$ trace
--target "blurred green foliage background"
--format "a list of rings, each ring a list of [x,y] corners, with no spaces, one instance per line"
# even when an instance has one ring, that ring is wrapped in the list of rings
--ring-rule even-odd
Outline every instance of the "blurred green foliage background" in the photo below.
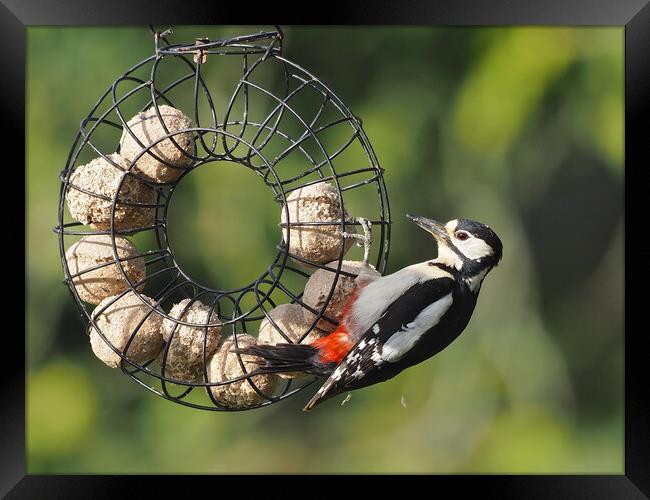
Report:
[[[386,383],[355,392],[343,408],[338,397],[309,414],[299,411],[312,392],[311,388],[285,401],[260,410],[240,413],[214,413],[189,409],[154,396],[93,357],[72,299],[64,286],[55,233],[59,177],[80,122],[103,91],[122,71],[153,53],[153,40],[146,27],[67,28],[29,27],[27,42],[27,362],[27,444],[29,473],[412,472],[437,473],[623,473],[623,28],[394,28],[286,28],[284,55],[328,82],[362,121],[386,175],[394,223],[389,272],[432,257],[436,249],[428,237],[403,217],[408,212],[445,220],[463,216],[490,223],[504,242],[504,260],[485,282],[474,317],[466,331],[445,352]],[[247,190],[245,169],[217,178],[190,179],[185,185],[185,235],[191,235],[185,258],[209,279],[236,284],[265,265],[278,239],[277,212],[270,209],[262,184]],[[177,27],[171,42],[256,32],[258,28]],[[206,78],[220,78],[206,66]]]

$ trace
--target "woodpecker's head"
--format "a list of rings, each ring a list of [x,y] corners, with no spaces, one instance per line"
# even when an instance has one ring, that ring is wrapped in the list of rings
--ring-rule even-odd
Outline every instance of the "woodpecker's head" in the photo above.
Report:
[[[502,256],[502,243],[494,231],[484,224],[466,219],[455,219],[444,224],[423,217],[407,215],[407,217],[434,236],[438,244],[438,256],[437,260],[460,271],[465,276],[471,277],[479,275],[483,276],[499,263]]]

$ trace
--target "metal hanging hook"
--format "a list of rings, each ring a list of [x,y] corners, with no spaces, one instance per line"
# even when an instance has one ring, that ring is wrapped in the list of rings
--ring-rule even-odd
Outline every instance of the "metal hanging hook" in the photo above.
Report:
[[[154,25],[148,25],[150,31],[154,37],[155,53],[158,54],[159,52],[159,40],[162,38],[164,42],[168,45],[171,43],[165,38],[173,33],[173,29],[169,28],[161,32],[159,32],[155,29]]]

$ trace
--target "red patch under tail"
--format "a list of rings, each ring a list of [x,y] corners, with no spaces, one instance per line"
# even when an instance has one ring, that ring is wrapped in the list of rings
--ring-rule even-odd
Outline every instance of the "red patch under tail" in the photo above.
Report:
[[[354,341],[350,337],[346,329],[343,321],[347,316],[359,293],[359,286],[351,294],[346,303],[339,319],[339,326],[335,331],[328,335],[309,344],[319,350],[319,361],[323,363],[333,363],[337,364],[344,358],[354,345]]]
[[[310,345],[319,350],[319,361],[324,364],[333,363],[338,364],[345,356],[353,346],[345,328],[341,325],[333,332],[327,336],[310,343]]]

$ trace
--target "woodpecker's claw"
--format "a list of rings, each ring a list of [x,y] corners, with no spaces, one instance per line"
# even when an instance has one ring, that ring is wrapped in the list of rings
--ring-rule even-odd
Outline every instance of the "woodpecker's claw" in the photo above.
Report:
[[[359,222],[363,229],[364,233],[365,234],[361,235],[340,231],[341,236],[344,238],[357,240],[357,246],[364,246],[364,257],[363,262],[367,265],[370,257],[370,253],[372,241],[372,236],[371,229],[372,225],[370,221],[362,217],[357,217],[355,221]]]

